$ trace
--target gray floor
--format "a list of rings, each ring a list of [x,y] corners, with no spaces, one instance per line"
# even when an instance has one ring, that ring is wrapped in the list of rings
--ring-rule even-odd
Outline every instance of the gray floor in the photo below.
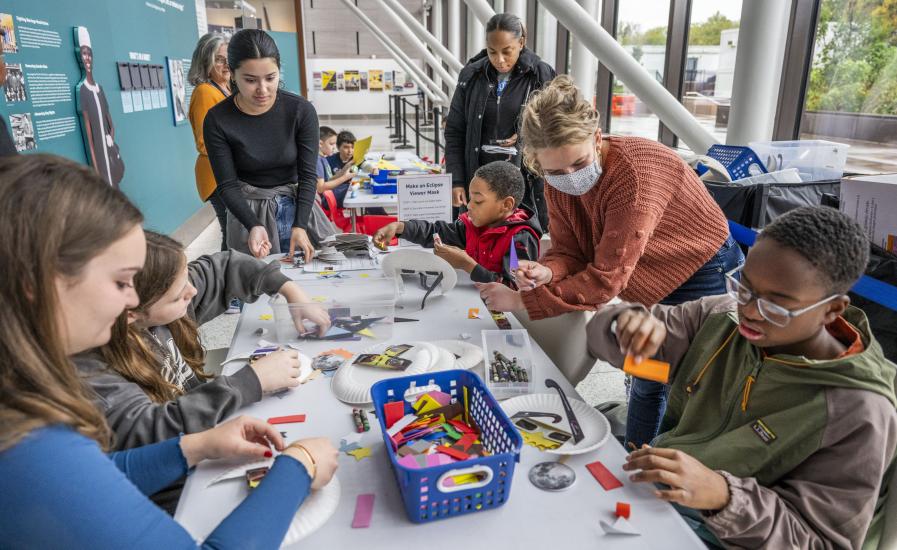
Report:
[[[597,363],[592,371],[576,388],[585,400],[593,405],[612,400],[625,400],[624,377],[621,371],[603,363]],[[200,331],[201,339],[207,350],[229,347],[239,316],[225,314],[201,326]],[[204,254],[213,253],[220,249],[220,231],[215,220],[186,248],[187,260],[192,260]],[[360,125],[353,125],[354,129]]]

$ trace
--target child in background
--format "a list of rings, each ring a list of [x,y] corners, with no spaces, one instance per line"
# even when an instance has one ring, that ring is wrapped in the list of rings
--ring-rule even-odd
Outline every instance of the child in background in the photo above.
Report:
[[[352,163],[345,163],[337,170],[333,169],[328,158],[336,152],[337,132],[333,129],[327,126],[320,126],[319,157],[317,165],[317,192],[320,194],[328,190],[333,190],[345,183],[350,182],[353,175],[350,171]],[[353,154],[354,152],[354,142],[353,144]]]
[[[513,246],[519,260],[538,260],[541,231],[537,218],[533,213],[518,207],[524,195],[524,181],[519,169],[507,161],[495,161],[478,168],[470,185],[470,198],[467,211],[453,222],[440,222],[432,223],[420,220],[411,220],[394,222],[378,230],[373,241],[383,247],[395,236],[426,247],[433,247],[436,255],[444,259],[455,268],[466,271],[474,282],[484,283],[500,281],[510,285],[515,281],[511,264],[511,247]],[[440,239],[433,242],[437,234]]]
[[[333,189],[337,202],[338,208],[343,208],[343,201],[348,191],[352,176],[350,171],[354,165],[354,145],[356,141],[355,135],[351,132],[346,130],[342,130],[337,134],[336,141],[337,151],[330,155],[327,160],[334,175],[343,174],[343,177],[348,176],[345,181],[341,183]]]
[[[193,433],[213,427],[242,407],[260,400],[263,394],[298,385],[299,363],[296,350],[277,351],[243,368],[231,376],[210,377],[203,372],[204,351],[198,337],[197,326],[221,314],[231,298],[236,297],[246,302],[254,302],[263,294],[281,293],[291,303],[310,303],[309,299],[299,287],[282,273],[277,262],[269,264],[237,251],[221,252],[188,263],[181,244],[166,236],[146,230],[147,251],[144,269],[135,276],[135,288],[140,298],[140,306],[123,313],[113,328],[111,341],[102,347],[80,355],[75,360],[77,368],[93,391],[113,433],[113,448],[119,450],[161,441],[182,433]],[[317,324],[321,335],[330,327],[327,311],[310,305],[300,314]],[[296,318],[297,330],[304,332],[302,318]]]
[[[883,526],[881,518],[897,437],[897,416],[894,384],[897,367],[884,357],[863,312],[850,306],[846,293],[865,271],[869,245],[860,226],[836,210],[824,207],[803,207],[784,214],[763,230],[747,257],[739,280],[728,274],[728,294],[671,306],[657,305],[648,310],[637,304],[605,305],[588,324],[590,354],[619,366],[628,353],[637,361],[654,355],[671,364],[669,403],[659,434],[651,444],[631,453],[623,469],[632,473],[632,481],[664,484],[655,492],[658,497],[676,504],[701,537],[712,544],[750,548],[860,548],[866,541],[876,547]]]

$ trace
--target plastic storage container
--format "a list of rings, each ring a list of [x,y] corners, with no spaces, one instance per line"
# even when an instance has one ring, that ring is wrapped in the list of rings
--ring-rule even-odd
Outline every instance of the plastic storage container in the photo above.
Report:
[[[532,393],[534,385],[533,381],[534,365],[533,355],[530,338],[526,330],[516,329],[512,330],[482,330],[486,385],[497,399],[504,399],[520,395]],[[517,365],[517,369],[509,369],[505,366],[510,362]],[[521,371],[525,373],[525,377],[520,376]],[[493,364],[500,360],[501,364]]]
[[[339,342],[339,336],[346,337],[360,336],[366,340],[375,341],[387,340],[392,337],[397,291],[395,279],[381,277],[359,278],[353,274],[351,279],[333,279],[325,281],[302,281],[301,286],[310,299],[309,303],[288,304],[283,296],[275,295],[269,302],[274,314],[276,339],[280,344],[300,340],[293,316],[300,315],[303,308],[313,307],[325,309],[330,313],[332,325],[327,341]]]
[[[476,374],[461,369],[384,380],[373,385],[371,393],[384,441],[408,517],[413,523],[423,523],[449,517],[496,508],[505,503],[509,497],[515,466],[519,460],[522,438],[494,397]],[[405,398],[407,390],[431,385],[452,396],[454,402],[463,402],[466,387],[470,416],[481,429],[481,441],[492,456],[469,459],[456,463],[417,469],[411,469],[399,464],[384,422],[383,405],[403,399],[406,414],[413,414],[411,404]],[[447,485],[451,477],[469,473],[486,475],[480,482],[458,486]]]
[[[757,154],[770,172],[792,168],[797,168],[803,182],[811,182],[840,179],[844,171],[849,145],[823,140],[795,140],[791,141],[762,141],[750,142],[750,146]]]

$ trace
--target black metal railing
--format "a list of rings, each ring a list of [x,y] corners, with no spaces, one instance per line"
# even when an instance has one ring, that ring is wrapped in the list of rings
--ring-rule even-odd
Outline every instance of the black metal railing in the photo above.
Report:
[[[409,94],[393,94],[389,96],[389,124],[386,126],[394,131],[389,136],[396,149],[414,149],[417,156],[421,158],[421,141],[434,145],[434,162],[439,165],[441,157],[444,153],[444,146],[440,141],[441,119],[440,107],[432,104],[422,92]],[[432,127],[433,139],[423,134],[422,126]],[[413,132],[414,145],[409,144],[409,132]],[[413,119],[408,121],[409,109],[413,109]],[[415,102],[410,101],[412,97],[416,98]]]

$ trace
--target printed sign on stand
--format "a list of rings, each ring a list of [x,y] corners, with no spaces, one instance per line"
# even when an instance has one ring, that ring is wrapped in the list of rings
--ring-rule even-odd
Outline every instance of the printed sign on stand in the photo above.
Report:
[[[430,222],[444,221],[449,223],[452,219],[451,193],[452,189],[451,174],[411,174],[397,177],[398,209],[398,220],[424,220]]]

